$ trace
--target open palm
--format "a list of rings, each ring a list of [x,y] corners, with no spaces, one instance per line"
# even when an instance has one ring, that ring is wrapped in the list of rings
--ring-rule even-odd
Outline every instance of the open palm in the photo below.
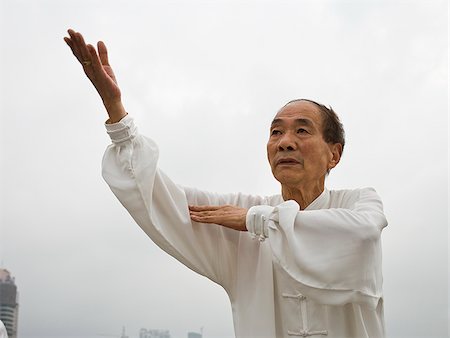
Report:
[[[68,32],[70,37],[64,37],[65,41],[71,49],[73,53],[82,66],[85,73],[94,86],[101,97],[106,108],[113,107],[116,105],[121,104],[121,92],[112,68],[109,63],[106,45],[101,40],[97,44],[98,51],[90,44],[86,44],[83,37],[79,32],[69,29]]]

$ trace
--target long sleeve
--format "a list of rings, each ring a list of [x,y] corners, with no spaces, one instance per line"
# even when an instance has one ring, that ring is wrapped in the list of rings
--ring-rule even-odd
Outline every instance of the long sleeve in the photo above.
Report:
[[[251,226],[258,233],[267,234],[275,263],[302,285],[303,293],[322,304],[337,305],[356,303],[375,308],[382,294],[381,251],[380,235],[382,230],[387,224],[383,211],[381,200],[373,189],[367,188],[348,193],[344,191],[340,196],[332,198],[329,208],[314,210],[301,210],[295,201],[287,201],[271,209],[256,206],[249,211],[250,216],[256,224]]]
[[[103,158],[102,167],[102,174],[112,191],[142,229],[159,247],[193,270],[220,284],[226,289],[234,277],[233,268],[237,259],[236,244],[238,240],[239,232],[212,224],[202,224],[191,222],[188,209],[188,204],[233,204],[245,207],[261,203],[261,198],[239,194],[220,195],[182,187],[175,184],[157,167],[158,149],[155,143],[150,139],[139,134],[131,117],[127,116],[116,124],[106,125],[107,131],[111,138],[113,144],[108,147]]]

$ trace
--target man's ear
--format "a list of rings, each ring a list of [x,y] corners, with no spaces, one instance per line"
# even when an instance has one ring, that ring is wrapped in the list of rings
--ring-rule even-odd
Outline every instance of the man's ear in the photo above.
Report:
[[[328,164],[328,170],[329,170],[333,168],[339,163],[342,153],[343,149],[342,144],[338,143],[334,143],[336,144],[331,144],[329,145],[332,156]]]

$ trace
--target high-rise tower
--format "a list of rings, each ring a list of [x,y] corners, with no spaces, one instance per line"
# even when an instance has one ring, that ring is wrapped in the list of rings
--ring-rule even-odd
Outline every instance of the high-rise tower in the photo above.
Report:
[[[8,270],[0,268],[0,319],[4,324],[7,330],[9,338],[17,338],[18,313],[18,304],[17,287],[15,283],[14,277],[11,276]]]

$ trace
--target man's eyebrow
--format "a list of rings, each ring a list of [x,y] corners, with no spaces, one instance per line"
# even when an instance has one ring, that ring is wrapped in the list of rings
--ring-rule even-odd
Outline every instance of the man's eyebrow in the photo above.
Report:
[[[276,118],[272,121],[271,126],[272,127],[275,125],[281,124],[282,120],[278,118]]]
[[[294,119],[296,120],[294,121],[298,124],[307,126],[312,127],[314,126],[313,122],[311,120],[303,118]],[[280,124],[283,124],[283,119],[277,118],[276,118],[272,121],[271,126],[272,127],[273,127]]]

